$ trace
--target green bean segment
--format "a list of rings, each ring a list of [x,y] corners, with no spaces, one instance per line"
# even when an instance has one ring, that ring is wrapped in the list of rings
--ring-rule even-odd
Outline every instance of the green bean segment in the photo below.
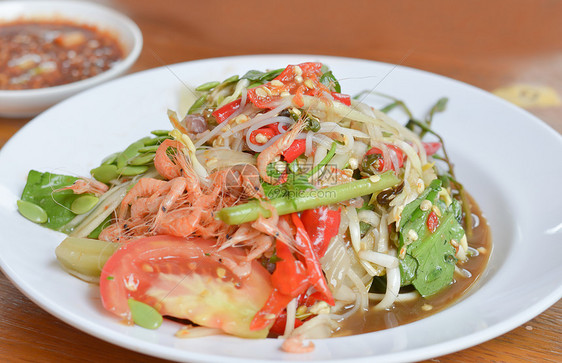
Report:
[[[154,160],[155,153],[144,153],[134,157],[128,161],[128,164],[134,166],[146,165],[150,163]]]
[[[116,163],[117,157],[118,157],[120,153],[118,152],[117,152],[110,155],[103,159],[101,165],[107,165]]]
[[[149,146],[145,146],[139,149],[138,150],[139,153],[155,153],[157,150],[159,146],[160,145],[151,145]]]
[[[136,324],[144,328],[149,329],[156,329],[161,326],[163,319],[161,314],[155,309],[149,305],[133,299],[129,297],[128,304],[131,312],[131,316]]]
[[[33,222],[41,224],[47,222],[48,216],[45,210],[40,206],[34,203],[27,201],[21,200],[17,201],[18,210],[24,217]]]
[[[152,138],[144,143],[144,147],[150,147],[148,146],[158,145],[164,141],[165,140],[171,138],[168,136],[159,136],[155,138]]]
[[[150,133],[156,136],[168,136],[170,130],[154,130]]]
[[[224,80],[225,81],[221,82],[225,84],[235,82],[239,80],[239,76],[238,75],[234,75]]]
[[[92,209],[99,202],[99,198],[93,195],[84,195],[75,199],[71,205],[70,209],[74,213],[78,215],[86,213]]]
[[[117,168],[120,169],[124,168],[127,164],[127,161],[137,155],[138,155],[138,149],[145,146],[145,141],[136,141],[127,147],[117,158]],[[146,141],[153,140],[151,139],[150,139]]]
[[[191,114],[198,110],[205,102],[207,97],[207,95],[202,95],[204,96],[199,97],[193,104],[188,111],[188,114]]]
[[[291,197],[276,198],[262,202],[255,200],[237,206],[224,208],[217,212],[217,218],[230,225],[236,225],[256,220],[260,215],[266,218],[271,217],[271,211],[267,208],[267,203],[276,209],[278,215],[284,215],[309,209],[313,209],[325,205],[329,205],[345,201],[354,198],[379,192],[398,184],[400,180],[392,171],[382,174],[377,180],[375,177],[367,178],[348,183],[316,190],[302,191]]]
[[[124,176],[133,176],[141,174],[147,171],[149,167],[145,165],[137,165],[139,166],[128,165],[121,169],[121,173],[120,174]]]
[[[208,82],[203,84],[199,86],[194,90],[198,91],[207,91],[212,89],[221,84],[221,82],[215,81],[211,81],[213,82]]]
[[[119,174],[117,166],[112,164],[106,164],[93,169],[90,172],[95,179],[99,181],[104,183],[108,183],[112,180],[118,178]]]

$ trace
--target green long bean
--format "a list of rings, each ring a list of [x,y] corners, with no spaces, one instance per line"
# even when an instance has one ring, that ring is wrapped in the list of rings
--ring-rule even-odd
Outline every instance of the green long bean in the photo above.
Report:
[[[231,207],[224,208],[217,212],[216,217],[229,225],[236,225],[256,220],[260,215],[267,218],[271,216],[271,212],[267,207],[266,203],[273,207],[279,215],[283,215],[315,208],[320,206],[333,204],[354,198],[375,193],[391,187],[401,182],[391,170],[381,175],[377,181],[374,177],[359,180],[344,184],[329,187],[317,190],[311,190],[299,192],[293,196],[280,198],[276,198],[263,202],[254,200],[247,203]]]

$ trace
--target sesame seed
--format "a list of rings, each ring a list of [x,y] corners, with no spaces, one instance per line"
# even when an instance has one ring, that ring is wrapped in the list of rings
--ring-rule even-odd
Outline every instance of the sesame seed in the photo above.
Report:
[[[296,76],[301,76],[302,74],[302,68],[301,70],[300,66],[294,66],[294,69],[293,69]]]
[[[297,83],[302,83],[303,81],[303,80],[302,76],[297,76],[296,75],[295,80]]]
[[[273,95],[271,90],[267,87],[264,87],[261,89],[265,90],[266,93],[270,96],[272,96]]]
[[[353,158],[350,158],[348,162],[349,164],[350,169],[354,170],[358,168],[358,161],[357,159],[352,157]]]
[[[267,143],[269,139],[264,135],[262,133],[258,133],[255,137],[255,141],[259,144],[263,144]]]
[[[279,80],[273,80],[269,83],[273,86],[276,87],[282,87],[284,84]]]
[[[306,81],[304,81],[304,85],[310,89],[311,89],[315,88],[314,84],[311,79],[306,79]]]
[[[418,239],[418,234],[412,229],[411,228],[408,232],[408,236],[410,240],[415,241]]]
[[[432,202],[428,200],[424,200],[420,205],[420,209],[423,211],[427,211],[432,208]]]
[[[256,88],[256,94],[260,97],[267,97],[268,95],[266,91],[265,92],[264,87],[258,87],[260,88]]]
[[[290,96],[290,93],[286,91],[284,91],[280,93],[281,98],[282,97],[285,97]]]

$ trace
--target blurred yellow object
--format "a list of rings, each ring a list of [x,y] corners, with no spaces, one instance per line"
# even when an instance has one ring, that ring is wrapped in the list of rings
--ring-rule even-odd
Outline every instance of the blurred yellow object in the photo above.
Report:
[[[524,84],[518,84],[499,88],[493,91],[494,94],[502,98],[523,108],[544,107],[560,106],[561,102],[560,98],[556,91],[552,88],[547,86],[540,86]]]

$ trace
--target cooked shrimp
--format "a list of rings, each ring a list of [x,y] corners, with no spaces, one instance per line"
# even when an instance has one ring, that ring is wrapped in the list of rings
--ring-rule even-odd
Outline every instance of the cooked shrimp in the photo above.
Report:
[[[263,254],[273,246],[274,238],[268,235],[263,235],[262,235],[254,239],[251,244],[252,246],[250,251],[246,258],[247,261],[251,261],[259,257]]]
[[[70,186],[59,189],[57,190],[72,190],[76,194],[92,193],[97,196],[99,196],[103,194],[109,189],[107,185],[98,181],[94,179],[86,178],[81,178],[77,180]]]
[[[183,175],[187,172],[187,161],[182,151],[183,145],[178,141],[167,139],[161,143],[156,152],[154,159],[154,165],[159,174],[166,179],[170,180]],[[173,154],[172,160],[168,155],[167,148],[173,148],[177,151]]]
[[[119,219],[124,219],[127,213],[128,208],[137,198],[144,197],[152,196],[158,192],[159,192],[161,188],[167,185],[166,181],[164,181],[152,178],[141,178],[127,194],[123,200],[122,200],[119,212]],[[159,196],[162,193],[158,193]]]
[[[281,347],[282,350],[289,353],[308,353],[314,351],[315,347],[314,343],[310,341],[305,346],[303,338],[301,335],[297,335],[286,339],[283,343]]]
[[[186,190],[187,182],[186,178],[181,177],[177,177],[168,182],[171,185],[168,192],[160,204],[154,223],[156,225],[158,225],[163,217],[166,213],[178,199],[183,193]]]
[[[285,228],[283,228],[284,224],[280,223],[279,217],[275,209],[270,205],[266,203],[262,203],[263,206],[271,210],[271,218],[265,218],[261,216],[255,221],[250,225],[255,229],[266,234],[278,239],[289,246],[293,246],[294,242],[293,237],[288,233],[287,233]]]
[[[251,227],[251,223],[246,223],[239,226],[235,233],[231,235],[227,235],[219,239],[218,243],[219,247],[219,251],[229,247],[235,246],[241,243],[244,243],[250,240],[257,238],[261,233],[261,232]],[[221,239],[225,239],[222,242]]]
[[[181,237],[188,237],[196,231],[200,221],[201,216],[204,208],[198,207],[191,208],[188,207],[179,209],[168,213],[160,219],[158,224],[153,227],[155,234],[164,234]]]
[[[299,133],[301,133],[304,127],[304,123],[302,119],[298,119],[300,120],[294,124],[292,128],[262,152],[261,152],[257,158],[257,167],[261,178],[266,182],[273,185],[277,181],[267,175],[266,169],[268,164],[270,164],[274,159],[282,154],[285,150],[289,148],[296,138]]]

